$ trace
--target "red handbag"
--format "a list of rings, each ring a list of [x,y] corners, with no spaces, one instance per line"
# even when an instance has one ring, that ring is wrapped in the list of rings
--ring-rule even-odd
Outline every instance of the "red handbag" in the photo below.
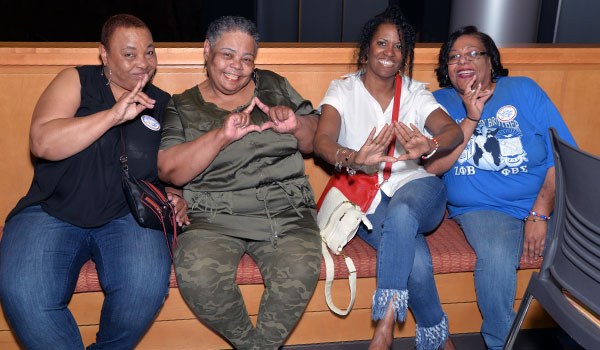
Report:
[[[360,207],[363,212],[367,211],[376,195],[380,186],[377,173],[371,175],[363,173],[357,173],[353,176],[349,176],[347,171],[341,172],[334,172],[330,178],[317,204],[317,211],[319,210],[326,195],[331,187],[336,187],[351,201]],[[401,95],[402,81],[401,75],[397,73],[393,108],[392,121],[398,121],[399,107]],[[391,174],[391,169],[392,163],[387,162],[383,172],[384,182],[388,180]],[[388,148],[387,155],[393,157],[396,143],[395,135]]]
[[[319,210],[326,195],[331,188],[332,187],[336,187],[351,201],[360,207],[363,212],[367,211],[376,195],[379,188],[377,173],[372,175],[362,173],[358,173],[353,176],[349,176],[345,170],[342,172],[334,172],[330,178],[317,204],[317,210]]]

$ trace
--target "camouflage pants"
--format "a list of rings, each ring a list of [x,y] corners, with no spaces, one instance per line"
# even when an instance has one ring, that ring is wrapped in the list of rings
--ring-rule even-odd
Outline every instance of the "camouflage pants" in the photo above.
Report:
[[[276,248],[268,241],[254,241],[229,236],[213,231],[193,229],[180,236],[179,243],[174,259],[178,284],[182,295],[197,317],[221,334],[237,349],[277,349],[285,340],[301,316],[318,280],[321,258],[319,232],[312,227],[300,232],[280,236]],[[248,253],[257,264],[265,282],[265,290],[261,299],[256,328],[251,322],[238,286],[235,281],[238,264],[244,253]]]

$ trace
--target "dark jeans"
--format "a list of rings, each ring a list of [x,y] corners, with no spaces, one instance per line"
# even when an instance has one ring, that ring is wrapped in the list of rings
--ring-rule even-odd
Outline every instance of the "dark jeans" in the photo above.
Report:
[[[140,227],[130,214],[112,221],[98,228],[88,229],[69,224],[48,214],[39,206],[32,206],[23,210],[7,222],[0,245],[0,298],[6,316],[21,342],[30,350],[59,349],[63,350],[80,349],[84,347],[77,325],[67,306],[75,287],[82,264],[91,259],[95,261],[99,279],[105,294],[96,342],[88,349],[133,349],[154,318],[163,303],[168,291],[171,263],[163,232]]]

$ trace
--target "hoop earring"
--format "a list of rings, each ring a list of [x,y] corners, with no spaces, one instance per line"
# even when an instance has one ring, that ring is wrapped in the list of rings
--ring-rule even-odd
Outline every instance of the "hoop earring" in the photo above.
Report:
[[[109,75],[108,80],[105,85],[107,86],[110,85],[112,78],[112,71],[109,66],[106,65],[105,68],[106,66],[109,70]],[[105,76],[104,73],[104,69],[102,69],[101,74],[101,75]]]

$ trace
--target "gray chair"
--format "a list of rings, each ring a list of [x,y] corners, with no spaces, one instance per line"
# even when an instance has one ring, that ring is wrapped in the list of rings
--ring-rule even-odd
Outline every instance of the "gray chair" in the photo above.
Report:
[[[517,335],[533,297],[567,333],[585,349],[600,349],[600,327],[584,315],[568,301],[563,291],[566,291],[588,310],[600,316],[600,158],[596,157],[568,144],[557,135],[556,130],[550,128],[550,136],[552,141],[556,174],[556,184],[555,207],[552,222],[551,235],[540,271],[532,275],[524,295],[514,322],[504,345],[505,350],[512,349]]]

